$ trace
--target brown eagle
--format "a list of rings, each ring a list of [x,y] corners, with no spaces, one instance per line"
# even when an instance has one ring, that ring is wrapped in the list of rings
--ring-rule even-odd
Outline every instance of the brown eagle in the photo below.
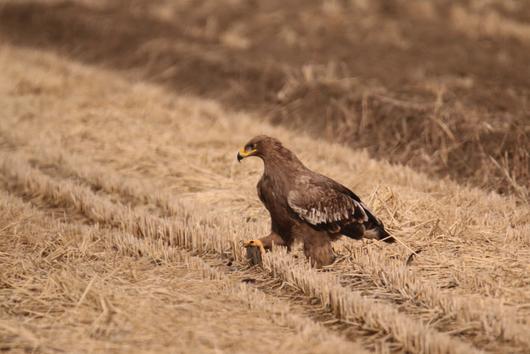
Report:
[[[286,246],[289,251],[294,241],[303,241],[304,254],[309,258],[312,265],[319,267],[331,264],[334,260],[331,242],[344,235],[353,239],[370,238],[392,242],[396,241],[385,229],[383,224],[351,190],[330,178],[310,170],[289,150],[278,140],[269,136],[259,135],[250,140],[237,154],[238,161],[251,156],[260,157],[264,163],[264,172],[257,185],[258,196],[271,215],[271,234],[260,239],[244,242],[245,247],[259,247],[262,251],[271,248],[273,243],[279,246]]]

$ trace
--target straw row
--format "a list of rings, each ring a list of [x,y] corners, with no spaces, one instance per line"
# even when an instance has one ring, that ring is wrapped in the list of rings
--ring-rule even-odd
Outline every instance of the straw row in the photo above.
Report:
[[[465,327],[505,341],[513,341],[519,345],[526,346],[530,345],[530,340],[526,335],[530,329],[523,324],[519,323],[513,309],[507,307],[497,300],[486,301],[453,296],[445,293],[431,282],[415,277],[409,268],[401,264],[386,258],[377,253],[362,254],[357,250],[350,254],[353,262],[362,266],[363,271],[375,285],[395,294],[421,308],[430,309],[436,308],[444,316],[450,320],[452,329]],[[133,179],[125,179],[109,170],[93,166],[87,168],[76,159],[72,157],[50,149],[43,149],[40,156],[32,155],[36,164],[53,165],[58,173],[65,177],[72,177],[85,182],[93,188],[101,189],[109,193],[117,193],[127,200],[139,203],[149,202],[155,204],[163,215],[177,215],[185,209],[176,201],[167,199],[155,191]]]
[[[223,255],[230,254],[237,260],[242,260],[242,252],[239,247],[231,225],[218,225],[213,229],[210,222],[202,222],[184,209],[180,210],[181,220],[168,220],[142,213],[137,213],[126,206],[111,202],[107,199],[92,192],[89,188],[75,184],[68,180],[57,182],[19,160],[3,159],[2,173],[23,193],[31,197],[39,198],[53,206],[62,207],[72,212],[80,213],[93,222],[111,226],[131,233],[138,237],[160,239],[171,245],[177,246],[200,253],[205,252],[213,252]],[[266,258],[266,266],[270,268],[274,274],[286,281],[294,283],[303,290],[305,294],[319,297],[325,305],[329,305],[337,317],[348,321],[363,322],[377,330],[393,336],[407,350],[413,352],[448,353],[469,353],[478,352],[475,348],[450,336],[438,332],[400,313],[391,306],[375,302],[345,288],[337,284],[336,277],[318,273],[306,267],[294,264],[290,256],[281,257],[275,254]]]

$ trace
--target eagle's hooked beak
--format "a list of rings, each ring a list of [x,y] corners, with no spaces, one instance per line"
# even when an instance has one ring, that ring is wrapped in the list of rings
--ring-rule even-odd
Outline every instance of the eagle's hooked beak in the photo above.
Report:
[[[256,152],[256,149],[248,150],[248,151],[243,148],[238,152],[237,157],[238,162],[239,162],[244,158],[251,156]]]

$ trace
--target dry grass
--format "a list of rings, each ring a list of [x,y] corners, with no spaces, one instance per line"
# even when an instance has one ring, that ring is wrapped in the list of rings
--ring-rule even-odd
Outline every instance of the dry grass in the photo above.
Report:
[[[474,37],[498,37],[518,40],[524,43],[530,43],[530,24],[520,21],[516,21],[500,13],[494,9],[488,7],[484,8],[471,10],[461,5],[454,5],[451,9],[451,21],[456,28],[467,35]]]
[[[419,281],[408,271],[408,267],[401,261],[397,261],[387,259],[371,249],[360,251],[347,246],[336,248],[340,253],[349,253],[349,258],[344,259],[344,265],[338,264],[343,270],[349,271],[352,267],[359,267],[362,272],[371,275],[375,282],[376,286],[385,288],[390,292],[396,293],[421,307],[432,308],[440,308],[441,313],[447,316],[459,315],[459,319],[463,327],[469,327],[469,323],[490,335],[501,336],[529,345],[524,330],[514,320],[517,316],[514,310],[507,309],[498,301],[485,301],[465,300],[440,293],[437,285],[432,282]],[[151,214],[161,211],[161,215],[177,216],[184,213],[182,208],[167,199],[162,197],[148,187],[142,186],[137,183],[127,183],[110,172],[91,168],[87,169],[84,164],[74,160],[58,151],[53,152],[44,150],[39,153],[32,154],[32,162],[43,168],[53,169],[54,173],[58,173],[63,176],[85,181],[90,184],[92,189],[103,190],[109,193],[119,193],[128,203],[138,204],[151,203],[157,207],[149,210]],[[241,259],[241,255],[235,250],[236,244],[232,239],[229,243],[237,259]],[[190,241],[181,241],[185,246]],[[206,243],[199,238],[200,245]],[[40,187],[44,189],[54,189],[49,187]],[[67,196],[74,193],[66,191]],[[103,220],[113,219],[105,216]],[[15,170],[8,167],[8,171]],[[129,219],[138,219],[138,217],[133,217]],[[510,260],[503,261],[508,264]]]
[[[192,257],[184,251],[158,245],[159,250],[163,247],[166,258],[162,261],[155,262],[156,253],[149,252],[157,247],[136,242],[130,244],[127,235],[93,226],[85,226],[60,222],[29,206],[21,200],[3,193],[0,200],[2,215],[2,261],[3,271],[0,277],[3,319],[0,323],[0,334],[2,350],[20,350],[44,352],[68,351],[73,352],[127,352],[132,350],[143,352],[215,352],[219,351],[246,352],[251,347],[255,352],[293,349],[325,353],[330,346],[341,352],[362,352],[361,348],[351,343],[346,342],[305,317],[297,315],[286,304],[259,293],[216,270],[197,257]],[[144,256],[139,256],[135,249],[144,252]],[[129,246],[126,251],[116,246]]]
[[[24,188],[19,192],[24,195],[37,196],[47,202],[49,206],[60,207],[67,209],[74,209],[94,222],[107,224],[112,227],[123,228],[125,232],[140,238],[163,241],[158,245],[176,245],[201,253],[213,251],[221,255],[225,254],[227,249],[231,249],[230,254],[238,261],[242,260],[241,251],[233,247],[239,244],[229,237],[228,239],[217,236],[219,232],[230,234],[230,225],[221,223],[218,233],[211,228],[202,226],[203,220],[193,220],[193,215],[186,215],[182,211],[180,216],[187,221],[183,224],[176,222],[169,224],[163,220],[144,214],[129,213],[126,208],[106,203],[105,199],[99,198],[85,189],[66,182],[55,183],[35,170],[4,160],[3,172],[13,184],[10,189]],[[470,353],[473,349],[441,334],[428,330],[423,324],[413,322],[391,307],[363,299],[360,293],[349,291],[337,284],[335,277],[319,276],[306,265],[293,264],[291,257],[283,258],[277,255],[268,259],[266,265],[274,275],[289,283],[293,283],[307,295],[319,297],[325,307],[330,307],[340,320],[366,322],[371,328],[392,333],[396,340],[403,344],[403,349],[416,352],[424,352],[443,353],[449,350],[456,353]],[[207,220],[206,225],[214,223]],[[15,184],[19,180],[24,184]]]
[[[76,65],[50,55],[4,46],[0,53],[0,63],[6,70],[6,79],[0,82],[0,147],[2,151],[0,177],[10,196],[3,196],[6,219],[0,229],[9,236],[1,249],[2,263],[11,270],[2,274],[2,295],[15,300],[36,291],[44,295],[33,302],[19,302],[19,312],[7,312],[0,332],[10,348],[37,348],[51,351],[56,346],[73,350],[88,348],[124,351],[133,346],[144,351],[171,350],[176,343],[166,333],[184,334],[185,322],[197,336],[186,337],[183,345],[202,344],[197,350],[245,351],[245,346],[295,351],[320,350],[337,346],[350,350],[359,346],[346,338],[359,338],[366,350],[452,353],[526,351],[529,310],[528,259],[530,255],[528,204],[445,181],[433,181],[407,168],[369,159],[367,155],[260,123],[254,116],[224,111],[213,102],[186,97],[178,97],[144,84],[130,85],[111,74]],[[259,132],[276,135],[296,151],[309,166],[330,175],[352,187],[373,206],[405,246],[391,246],[375,243],[342,241],[335,246],[340,259],[324,273],[311,270],[302,258],[275,252],[266,257],[263,271],[248,270],[238,241],[266,233],[268,220],[254,193],[261,166],[256,160],[236,166],[234,151],[251,136]],[[175,320],[183,296],[189,314],[205,313],[198,321]],[[251,273],[263,279],[257,289],[237,284]],[[238,324],[256,317],[265,310],[273,320],[243,327]],[[293,296],[319,300],[296,311]],[[238,332],[248,327],[249,334],[219,336],[219,326]],[[335,321],[324,320],[323,315],[307,317],[313,307],[333,315]],[[277,303],[263,293],[283,294],[287,288],[292,295]],[[194,300],[202,294],[211,294],[202,313]],[[267,343],[247,342],[257,339],[252,333],[270,333]],[[250,308],[243,309],[238,302],[244,300]],[[409,263],[411,252],[421,250]],[[25,268],[29,275],[16,277]],[[222,322],[229,317],[234,320],[227,325]],[[34,237],[40,233],[48,234],[47,238]],[[28,247],[15,240],[23,238]]]

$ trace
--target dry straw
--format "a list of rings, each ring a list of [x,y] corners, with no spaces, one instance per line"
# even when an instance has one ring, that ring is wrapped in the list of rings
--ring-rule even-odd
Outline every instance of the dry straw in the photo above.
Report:
[[[129,208],[109,201],[93,193],[86,187],[66,181],[61,183],[56,182],[39,171],[23,163],[21,159],[14,161],[5,158],[1,169],[13,184],[13,188],[22,188],[22,192],[41,198],[54,207],[62,207],[85,216],[93,222],[108,225],[133,234],[138,237],[159,240],[201,253],[213,252],[224,254],[227,249],[233,249],[232,255],[237,260],[242,260],[243,256],[241,250],[237,248],[238,243],[228,228],[220,226],[221,233],[208,227],[184,210],[180,214],[184,221],[170,221],[143,213],[136,213]],[[293,263],[291,257],[266,257],[268,266],[275,276],[279,276],[284,280],[296,284],[306,295],[319,297],[325,306],[329,306],[339,319],[364,322],[380,331],[391,335],[402,344],[405,350],[416,352],[447,353],[470,353],[478,351],[471,346],[456,339],[430,329],[420,322],[415,321],[399,313],[395,308],[363,298],[359,293],[350,291],[337,284],[336,278],[317,273],[306,266]]]
[[[23,80],[29,86],[43,85],[47,94],[18,96],[17,103],[1,99],[6,113],[0,124],[2,163],[0,177],[9,191],[50,214],[51,220],[64,219],[75,225],[86,223],[105,233],[103,257],[111,250],[118,251],[121,266],[131,256],[150,259],[154,263],[178,260],[179,250],[187,250],[202,259],[231,260],[240,272],[247,267],[239,240],[264,234],[267,230],[267,219],[255,195],[255,184],[262,168],[259,164],[250,161],[244,167],[235,167],[233,152],[252,135],[264,132],[278,137],[297,152],[310,167],[330,175],[359,192],[384,220],[389,229],[409,247],[385,247],[375,243],[336,243],[336,250],[341,256],[338,262],[323,273],[310,269],[303,260],[278,252],[267,255],[261,276],[272,282],[279,281],[317,299],[343,324],[361,334],[372,349],[376,332],[387,349],[440,353],[512,350],[522,352],[528,347],[528,286],[524,281],[528,272],[529,241],[528,206],[507,198],[443,181],[431,180],[407,168],[369,159],[367,155],[333,144],[317,141],[257,122],[256,117],[225,111],[212,102],[185,97],[180,98],[146,85],[129,86],[110,74],[69,64],[56,57],[12,50],[3,53],[0,62],[12,57],[5,82]],[[68,285],[77,289],[70,302],[82,309],[89,305],[101,310],[104,315],[93,326],[94,335],[113,334],[113,319],[120,317],[110,300],[93,296],[95,290],[101,290],[101,279],[92,277],[69,284],[64,276],[53,275],[49,286],[68,295]],[[54,263],[76,254],[77,248],[71,247],[67,252],[62,249],[50,252]],[[87,238],[80,250],[91,244]],[[6,326],[19,330],[10,321]],[[412,259],[412,251],[422,251]]]

